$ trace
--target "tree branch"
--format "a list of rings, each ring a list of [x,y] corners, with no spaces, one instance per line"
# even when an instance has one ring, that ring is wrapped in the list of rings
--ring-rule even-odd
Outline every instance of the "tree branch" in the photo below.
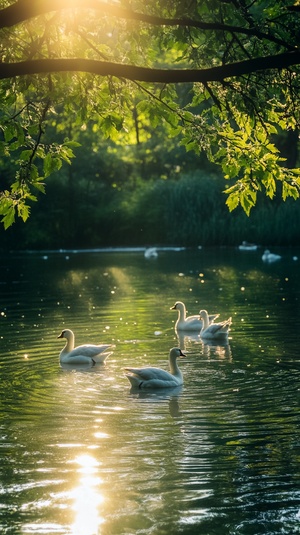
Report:
[[[267,40],[278,44],[284,47],[288,50],[294,50],[295,47],[271,34],[262,32],[253,27],[247,28],[215,22],[209,23],[186,18],[182,19],[172,19],[154,16],[136,12],[96,0],[19,0],[14,4],[0,10],[0,29],[10,27],[25,21],[31,18],[53,11],[58,11],[64,9],[78,8],[85,9],[93,9],[98,11],[104,15],[108,15],[129,20],[134,20],[157,26],[177,26],[198,28],[205,31],[209,30],[243,34]]]
[[[237,77],[259,71],[273,69],[283,69],[291,66],[300,64],[300,49],[299,51],[287,52],[280,54],[257,58],[206,69],[168,69],[146,68],[137,66],[79,58],[61,59],[48,59],[34,60],[11,63],[0,63],[0,79],[11,78],[19,76],[57,72],[84,72],[102,76],[113,76],[134,81],[139,81],[153,83],[181,83],[222,81],[228,78]]]
[[[30,157],[28,163],[29,170],[33,162],[35,155],[40,144],[43,133],[44,133],[43,124],[50,106],[50,99],[48,99],[42,111],[38,126],[38,135]]]

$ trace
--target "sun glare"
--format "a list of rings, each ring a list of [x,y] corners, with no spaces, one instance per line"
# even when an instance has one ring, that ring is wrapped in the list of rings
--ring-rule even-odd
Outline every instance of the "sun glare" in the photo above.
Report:
[[[102,481],[97,475],[99,463],[91,455],[83,454],[76,457],[74,461],[78,466],[77,472],[79,476],[78,484],[71,493],[73,501],[73,507],[75,514],[75,518],[72,527],[72,535],[100,535],[99,527],[103,523],[104,519],[99,515],[99,506],[103,503],[104,499],[103,495],[99,490],[99,486]]]

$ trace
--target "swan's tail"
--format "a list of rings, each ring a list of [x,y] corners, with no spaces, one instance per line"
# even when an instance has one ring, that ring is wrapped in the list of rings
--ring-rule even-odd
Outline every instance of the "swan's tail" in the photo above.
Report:
[[[104,363],[107,359],[113,352],[111,351],[112,352],[101,353],[93,357],[94,362],[97,363]]]
[[[129,374],[125,374],[130,383],[133,388],[141,388],[141,385],[143,381],[139,378],[133,375]]]

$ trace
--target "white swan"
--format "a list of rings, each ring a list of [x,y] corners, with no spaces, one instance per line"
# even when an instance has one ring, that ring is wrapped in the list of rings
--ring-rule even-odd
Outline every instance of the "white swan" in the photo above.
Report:
[[[268,249],[266,249],[263,254],[262,257],[262,259],[264,262],[271,263],[275,262],[281,259],[281,256],[270,252]]]
[[[169,364],[170,372],[156,367],[152,367],[134,368],[126,367],[125,371],[129,372],[126,376],[134,388],[144,389],[159,388],[165,388],[181,386],[183,383],[183,377],[177,363],[177,357],[185,357],[180,348],[171,348],[169,355]]]
[[[239,250],[244,251],[256,251],[258,247],[257,245],[243,241],[241,245],[239,245]]]
[[[153,258],[157,258],[158,256],[158,252],[156,247],[150,247],[152,248],[147,248],[144,252],[144,257],[148,259]]]
[[[76,365],[85,364],[89,364],[93,365],[97,363],[103,363],[106,359],[111,353],[105,353],[108,349],[112,347],[110,344],[95,345],[89,344],[81,345],[75,348],[74,347],[75,340],[74,333],[69,329],[64,329],[58,337],[59,338],[65,338],[66,342],[65,347],[61,350],[60,355],[60,362],[63,364],[72,364]]]
[[[206,310],[200,310],[200,316],[203,322],[203,326],[200,333],[200,337],[204,339],[211,339],[209,340],[216,339],[225,339],[228,337],[228,333],[232,322],[231,316],[228,320],[221,322],[215,323],[209,321],[209,317]]]
[[[177,301],[171,309],[172,310],[178,310],[178,318],[175,324],[175,330],[193,331],[197,331],[199,334],[202,327],[202,321],[199,314],[191,316],[186,317],[186,308],[184,302]],[[209,316],[209,321],[212,321],[220,315],[218,314]]]

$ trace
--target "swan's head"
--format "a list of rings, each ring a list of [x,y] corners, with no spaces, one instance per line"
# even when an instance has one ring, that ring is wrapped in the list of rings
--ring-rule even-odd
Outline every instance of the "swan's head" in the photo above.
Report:
[[[174,305],[174,306],[169,309],[174,310],[185,310],[185,306],[183,302],[177,301]]]
[[[207,320],[208,318],[208,312],[205,310],[201,310],[199,314],[200,315],[200,319],[203,320]]]
[[[68,329],[66,329],[61,332],[61,334],[57,337],[60,338],[66,338],[67,340],[71,339],[74,335],[72,331]]]
[[[175,359],[179,357],[186,357],[186,356],[182,351],[180,348],[172,348],[170,351],[170,357],[173,359]]]

